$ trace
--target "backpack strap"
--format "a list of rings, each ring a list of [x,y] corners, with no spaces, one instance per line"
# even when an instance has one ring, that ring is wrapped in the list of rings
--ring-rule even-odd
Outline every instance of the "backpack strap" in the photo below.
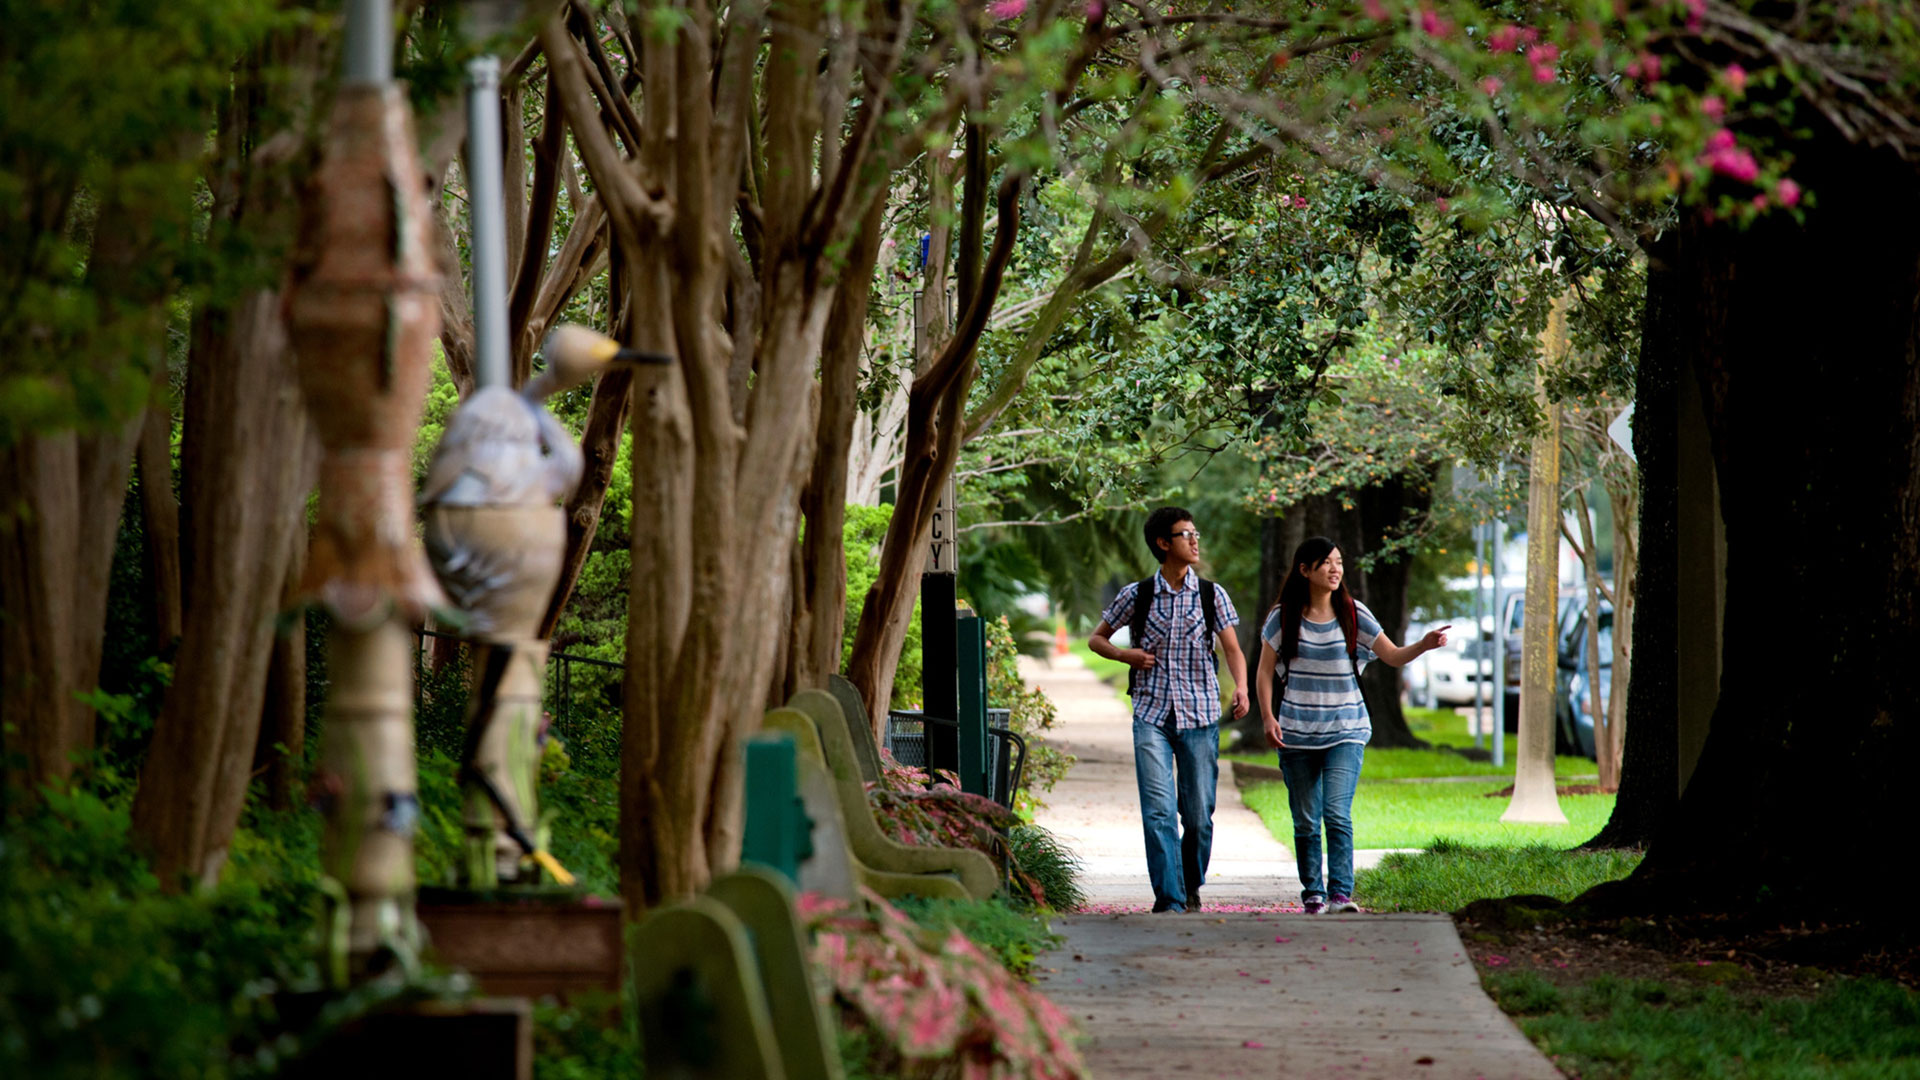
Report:
[[[1143,648],[1143,641],[1156,595],[1155,576],[1137,583],[1131,616],[1129,621],[1130,647],[1137,649]],[[1129,666],[1128,691],[1130,696],[1136,693],[1140,669]]]

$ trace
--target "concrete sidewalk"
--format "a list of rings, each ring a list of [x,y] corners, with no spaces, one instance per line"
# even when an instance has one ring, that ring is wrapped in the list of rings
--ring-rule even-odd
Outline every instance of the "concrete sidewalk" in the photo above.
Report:
[[[1132,755],[1130,712],[1120,696],[1069,655],[1049,664],[1022,658],[1022,675],[1054,700],[1060,719],[1047,741],[1076,755],[1078,763],[1054,788],[1037,820],[1080,856],[1090,903],[1084,912],[1054,921],[1066,944],[1040,959],[1038,982],[1087,1034],[1087,1062],[1094,1077],[1277,1077],[1341,1075],[1546,1080],[1560,1075],[1485,996],[1449,917],[1436,915],[1298,915],[1299,887],[1291,854],[1242,801],[1228,762],[1222,764],[1204,912],[1193,915],[1152,915]],[[1356,864],[1373,866],[1385,852],[1360,852]]]

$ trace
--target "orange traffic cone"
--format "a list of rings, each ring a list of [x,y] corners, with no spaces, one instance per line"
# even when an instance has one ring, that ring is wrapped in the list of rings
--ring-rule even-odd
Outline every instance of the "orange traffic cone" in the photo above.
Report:
[[[1057,624],[1054,652],[1058,656],[1066,656],[1070,651],[1068,634],[1064,623]]]

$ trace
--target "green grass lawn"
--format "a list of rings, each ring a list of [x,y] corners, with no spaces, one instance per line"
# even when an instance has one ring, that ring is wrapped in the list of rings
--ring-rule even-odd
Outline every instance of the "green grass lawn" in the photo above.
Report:
[[[1362,781],[1468,776],[1513,777],[1515,770],[1515,736],[1507,735],[1503,764],[1497,767],[1488,761],[1477,761],[1443,749],[1425,750],[1368,748],[1363,765]],[[1467,727],[1467,719],[1450,710],[1407,708],[1406,713],[1410,728],[1416,736],[1437,745],[1470,748],[1473,742]],[[1597,766],[1590,758],[1561,756],[1555,759],[1555,775],[1561,779],[1596,776]],[[1223,755],[1231,760],[1271,766],[1278,765],[1276,752],[1268,750],[1257,752],[1234,752]]]
[[[1360,848],[1426,848],[1439,838],[1470,846],[1513,847],[1542,843],[1563,849],[1577,846],[1597,834],[1612,814],[1614,795],[1563,795],[1558,802],[1569,820],[1567,826],[1503,824],[1499,819],[1510,803],[1506,797],[1487,797],[1507,785],[1500,777],[1480,782],[1401,783],[1363,780],[1353,802],[1355,845]],[[1273,783],[1248,786],[1242,797],[1282,843],[1292,846],[1292,822],[1284,784]]]
[[[1560,988],[1533,972],[1487,972],[1483,980],[1489,992],[1525,1033],[1569,1076],[1669,1080],[1736,1078],[1743,1080],[1861,1080],[1920,1076],[1920,995],[1895,983],[1866,978],[1835,981],[1810,998],[1771,998],[1737,994],[1720,987],[1702,987],[1605,976],[1575,987]]]
[[[1594,836],[1611,816],[1613,795],[1566,795],[1559,802],[1570,823],[1564,826],[1504,824],[1499,819],[1508,807],[1508,798],[1487,796],[1510,784],[1515,768],[1510,737],[1506,762],[1498,767],[1443,750],[1369,749],[1364,758],[1361,783],[1354,802],[1355,842],[1359,848],[1429,848],[1437,838],[1472,847],[1517,847],[1539,843],[1562,849],[1575,847]],[[1292,823],[1284,786],[1279,783],[1249,786],[1243,796],[1282,843],[1292,844]],[[1409,724],[1418,735],[1435,743],[1471,745],[1465,718],[1449,710],[1408,709]],[[1593,775],[1594,763],[1585,758],[1556,757],[1555,774],[1562,780]],[[1230,759],[1277,766],[1277,755],[1270,752],[1253,755],[1229,754]],[[1416,782],[1421,778],[1482,777],[1486,780],[1442,780],[1430,783]]]
[[[1377,868],[1358,872],[1355,892],[1373,911],[1457,911],[1474,900],[1541,893],[1567,902],[1598,884],[1623,878],[1631,873],[1642,857],[1639,852],[1613,850],[1595,851],[1568,851],[1544,844],[1519,847],[1469,847],[1444,841],[1421,853],[1389,853]]]

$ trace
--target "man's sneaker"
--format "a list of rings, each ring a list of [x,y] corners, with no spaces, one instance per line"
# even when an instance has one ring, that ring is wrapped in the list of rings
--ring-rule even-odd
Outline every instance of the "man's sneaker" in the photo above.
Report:
[[[1186,903],[1186,912],[1196,913],[1200,911],[1202,907],[1198,889],[1192,889],[1189,893]]]
[[[1333,896],[1328,905],[1328,910],[1332,913],[1358,913],[1362,911],[1359,905],[1350,898],[1345,896]]]
[[[1318,915],[1327,910],[1327,903],[1322,898],[1312,897],[1303,900],[1303,910],[1306,915]]]

